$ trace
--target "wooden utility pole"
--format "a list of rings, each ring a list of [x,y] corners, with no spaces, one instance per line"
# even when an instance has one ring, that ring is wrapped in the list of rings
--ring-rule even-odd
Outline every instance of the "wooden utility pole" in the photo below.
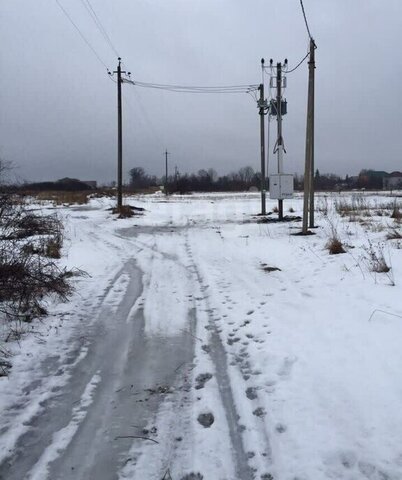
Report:
[[[165,155],[165,195],[168,195],[168,155],[171,153],[169,153],[166,148]]]
[[[265,131],[264,127],[265,119],[265,108],[264,89],[264,85],[262,82],[259,86],[260,96],[259,102],[260,128],[260,139],[261,161],[261,215],[266,215],[266,190],[265,157]]]
[[[307,235],[308,231],[308,222],[311,227],[314,227],[314,189],[313,185],[314,177],[314,81],[315,59],[314,51],[316,47],[313,39],[311,37],[310,42],[309,77],[308,88],[307,120],[306,125],[305,167],[304,178],[304,192],[302,233]],[[308,220],[308,216],[310,210],[310,223]]]
[[[277,148],[278,170],[278,174],[283,174],[283,150],[282,123],[282,65],[281,63],[277,63],[277,97],[276,101],[277,117],[277,127],[278,131]],[[279,198],[278,203],[278,219],[283,221],[283,200]]]

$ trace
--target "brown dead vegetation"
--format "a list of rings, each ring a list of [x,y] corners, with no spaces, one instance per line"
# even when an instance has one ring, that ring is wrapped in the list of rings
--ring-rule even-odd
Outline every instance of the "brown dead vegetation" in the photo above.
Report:
[[[20,198],[2,194],[0,198],[0,314],[5,321],[30,322],[36,317],[46,314],[43,302],[46,296],[53,294],[64,301],[73,290],[68,280],[71,272],[60,268],[55,261],[60,255],[63,239],[63,229],[61,221],[55,216],[46,216],[31,210]]]

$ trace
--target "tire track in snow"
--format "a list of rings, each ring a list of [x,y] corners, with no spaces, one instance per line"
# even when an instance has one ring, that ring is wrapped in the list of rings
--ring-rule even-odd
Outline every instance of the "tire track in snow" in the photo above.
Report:
[[[254,475],[248,463],[247,456],[243,443],[241,435],[241,426],[238,422],[239,416],[236,409],[233,393],[228,372],[228,362],[226,352],[219,334],[217,326],[211,313],[211,307],[209,303],[208,297],[205,293],[208,287],[205,284],[196,263],[195,263],[187,232],[186,234],[186,251],[190,261],[191,267],[203,296],[202,300],[205,304],[209,322],[210,338],[211,349],[209,354],[215,366],[216,375],[219,391],[226,414],[230,438],[231,441],[236,473],[239,479],[244,480],[252,480]]]
[[[88,340],[86,355],[81,355],[81,347],[69,352],[70,364],[52,365],[47,374],[50,381],[54,378],[62,378],[62,384],[49,392],[45,399],[40,401],[40,408],[31,408],[32,414],[29,420],[24,420],[24,428],[10,455],[0,466],[0,479],[17,480],[32,478],[50,479],[63,478],[93,478],[80,476],[79,469],[73,470],[69,465],[60,478],[58,469],[53,470],[53,464],[59,461],[57,457],[63,458],[77,438],[82,440],[82,430],[85,425],[92,424],[94,434],[87,438],[86,446],[90,445],[97,438],[101,437],[99,430],[102,425],[98,418],[103,419],[113,392],[113,386],[117,379],[113,379],[113,369],[124,365],[124,346],[128,347],[133,336],[130,332],[135,330],[133,324],[128,329],[126,320],[136,299],[141,292],[141,275],[134,262],[128,261],[113,278],[117,280],[122,277],[130,275],[130,282],[123,294],[121,305],[116,313],[106,301],[113,288],[104,290],[95,322],[90,316],[81,326]],[[91,382],[91,378],[97,380],[97,388],[92,390],[91,406],[84,401],[85,412],[77,410],[77,394],[82,391],[84,400],[87,387]],[[61,434],[68,430],[72,435],[68,438],[62,438],[62,448],[58,449],[56,444]],[[108,479],[114,478],[106,473],[106,477],[100,476],[95,478]],[[81,450],[81,455],[87,456],[87,447]],[[93,411],[97,408],[98,420],[94,419]],[[35,397],[43,398],[40,390]],[[46,388],[47,383],[41,386],[41,390]],[[115,321],[110,324],[111,317]],[[50,457],[45,452],[52,453]],[[125,334],[120,334],[123,329]]]

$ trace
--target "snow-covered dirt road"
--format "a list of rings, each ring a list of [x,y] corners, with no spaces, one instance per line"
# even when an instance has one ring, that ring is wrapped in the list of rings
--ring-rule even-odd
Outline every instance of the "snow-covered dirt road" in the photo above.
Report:
[[[341,218],[331,206],[334,199],[328,198],[317,223],[321,226],[314,237],[291,236],[300,228],[300,223],[257,224],[258,195],[214,195],[162,198],[158,196],[138,197],[131,201],[146,208],[145,216],[124,220],[111,220],[107,199],[93,199],[88,206],[60,209],[66,220],[69,242],[65,250],[65,264],[85,269],[91,277],[77,279],[77,292],[68,304],[52,306],[53,315],[15,348],[12,375],[0,382],[0,479],[5,480],[113,479],[156,480],[233,480],[402,479],[402,414],[400,408],[402,397],[401,363],[402,305],[399,292],[401,251],[396,243],[388,243],[385,251],[392,268],[389,274],[374,274],[370,268],[370,248],[379,249],[394,222],[380,208],[389,198],[373,197],[372,227]],[[324,246],[335,228],[348,248],[345,255],[330,256]],[[295,198],[288,206],[299,212],[302,204]]]

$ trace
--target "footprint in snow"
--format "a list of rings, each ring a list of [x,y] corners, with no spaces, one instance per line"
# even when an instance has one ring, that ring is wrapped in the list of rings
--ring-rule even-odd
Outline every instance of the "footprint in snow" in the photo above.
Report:
[[[288,377],[291,373],[294,364],[297,360],[297,357],[293,356],[289,356],[291,357],[286,357],[283,362],[277,373],[278,376],[284,377]]]
[[[195,390],[196,389],[200,389],[204,388],[206,383],[212,378],[212,374],[208,373],[202,373],[197,376],[195,380],[196,380]]]
[[[253,400],[257,399],[257,388],[255,387],[248,387],[246,390],[246,395],[249,400]]]
[[[263,407],[259,407],[253,411],[253,414],[258,417],[261,418],[265,416],[266,414],[266,412],[264,408]]]
[[[286,432],[287,428],[286,425],[279,423],[278,423],[275,428],[275,429],[278,433],[282,433]]]
[[[189,473],[191,474],[187,474],[180,479],[181,480],[203,480],[204,478],[202,474],[198,473]]]
[[[197,419],[200,424],[205,428],[209,428],[214,422],[214,417],[212,413],[210,412],[206,413],[203,413],[199,415]]]

